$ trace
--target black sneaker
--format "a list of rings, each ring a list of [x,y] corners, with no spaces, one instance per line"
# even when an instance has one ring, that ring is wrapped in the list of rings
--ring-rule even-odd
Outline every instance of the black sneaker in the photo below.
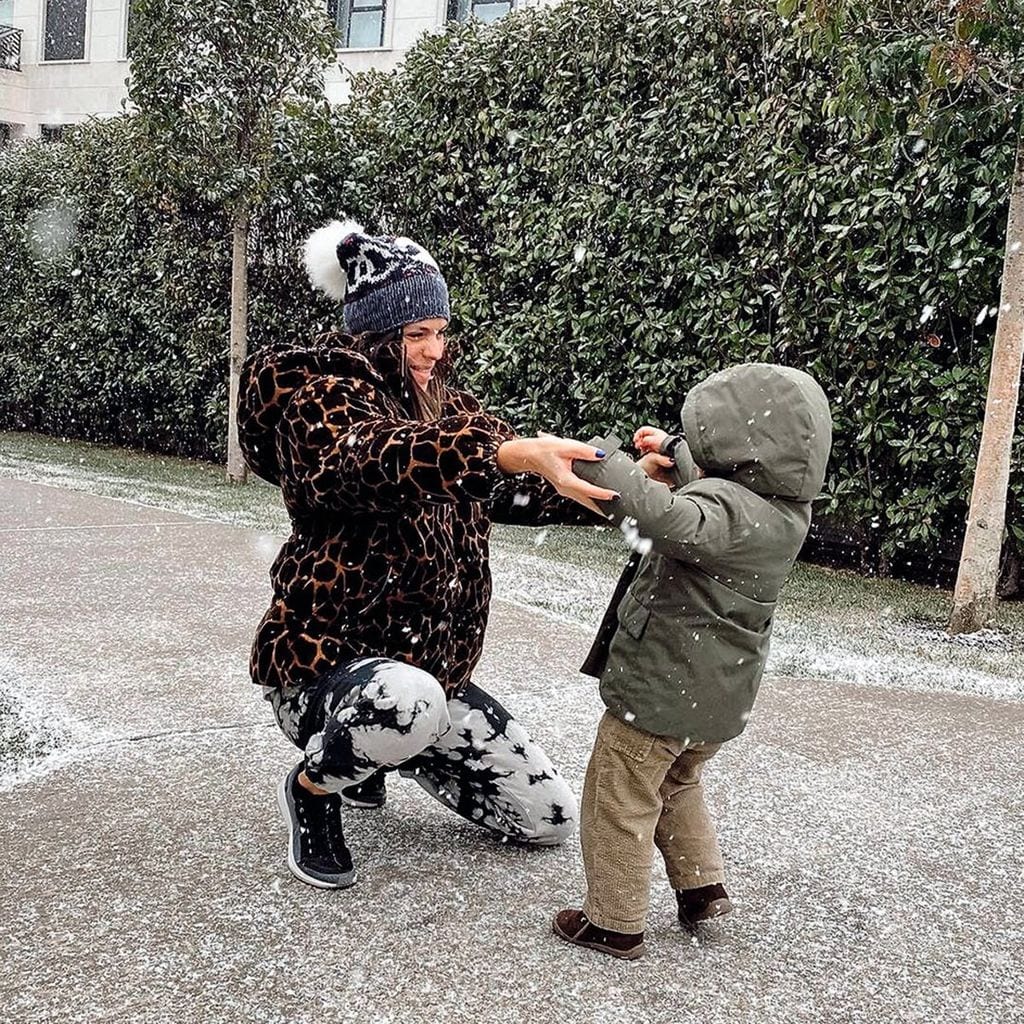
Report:
[[[710,921],[732,912],[733,906],[723,885],[718,883],[710,885],[675,892],[678,908],[679,923],[687,930],[694,931],[702,923]]]
[[[356,875],[350,854],[344,839],[341,816],[341,800],[337,794],[317,795],[310,793],[299,784],[298,776],[303,769],[301,761],[281,782],[278,788],[278,800],[289,830],[288,867],[296,877],[312,886],[330,889],[349,887],[355,883]]]
[[[342,790],[340,794],[342,802],[350,807],[362,809],[380,809],[386,804],[386,775],[384,769],[378,769],[361,782],[357,783]]]

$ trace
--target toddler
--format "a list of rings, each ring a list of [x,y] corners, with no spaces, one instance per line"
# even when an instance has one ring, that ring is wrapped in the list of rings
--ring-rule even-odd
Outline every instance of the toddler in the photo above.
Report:
[[[679,920],[688,929],[732,910],[724,885],[723,860],[701,790],[702,765],[746,726],[765,665],[776,600],[808,532],[812,502],[822,487],[832,438],[828,402],[820,386],[803,371],[770,364],[742,364],[712,375],[687,393],[681,416],[684,434],[675,437],[646,426],[633,438],[643,457],[637,464],[626,456],[615,436],[590,441],[609,454],[602,462],[575,462],[577,475],[621,495],[600,508],[634,540],[634,549],[582,671],[598,678],[605,706],[587,771],[581,806],[581,840],[587,885],[584,907],[558,912],[553,931],[566,941],[630,960],[642,956],[654,849],[660,852],[677,899]]]

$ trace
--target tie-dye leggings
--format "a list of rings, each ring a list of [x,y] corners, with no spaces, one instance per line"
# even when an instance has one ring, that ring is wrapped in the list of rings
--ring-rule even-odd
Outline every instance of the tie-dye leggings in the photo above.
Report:
[[[334,792],[362,781],[379,768],[398,768],[401,774],[418,782],[430,795],[465,818],[510,839],[537,845],[555,845],[571,835],[577,822],[576,799],[545,753],[531,740],[521,725],[488,693],[471,683],[450,701],[433,675],[412,666],[385,658],[362,658],[340,664],[312,688],[265,690],[283,733],[304,752],[307,777],[315,784]]]

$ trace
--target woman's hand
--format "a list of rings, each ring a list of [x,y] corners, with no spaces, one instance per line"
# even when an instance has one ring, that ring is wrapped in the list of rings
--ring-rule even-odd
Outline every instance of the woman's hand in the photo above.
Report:
[[[667,432],[651,426],[643,426],[635,432],[633,439],[633,446],[643,455],[653,452],[658,453],[662,445],[669,436]]]
[[[583,442],[547,435],[535,438],[517,438],[500,444],[497,455],[497,463],[502,472],[511,475],[522,472],[536,473],[549,481],[559,493],[579,502],[592,510],[601,512],[592,502],[610,501],[618,497],[617,493],[591,484],[572,473],[573,460],[600,461],[604,453]]]
[[[652,450],[637,460],[637,464],[652,480],[674,487],[677,483],[673,475],[673,471],[675,467],[675,459],[660,454]]]

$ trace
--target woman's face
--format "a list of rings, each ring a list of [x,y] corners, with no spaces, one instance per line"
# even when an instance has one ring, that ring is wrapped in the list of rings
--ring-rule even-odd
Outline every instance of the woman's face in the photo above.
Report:
[[[425,390],[430,382],[436,364],[444,355],[448,320],[441,318],[434,318],[414,322],[403,326],[402,333],[408,366],[416,382],[420,388]]]

